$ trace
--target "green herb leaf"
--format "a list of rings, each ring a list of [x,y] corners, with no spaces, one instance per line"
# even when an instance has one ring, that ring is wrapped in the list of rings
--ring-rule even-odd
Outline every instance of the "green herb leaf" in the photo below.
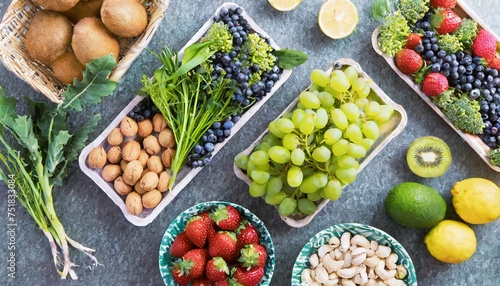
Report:
[[[66,144],[72,136],[68,131],[59,131],[53,135],[48,145],[46,158],[45,161],[45,172],[50,176],[54,171],[59,163],[61,163],[64,159],[63,153],[63,149]]]
[[[17,103],[16,99],[12,97],[5,97],[4,94],[2,87],[0,87],[0,124],[2,125],[6,125],[8,121],[10,123],[13,119],[17,117],[17,115],[15,112],[15,107]]]
[[[95,116],[90,119],[87,123],[76,132],[70,140],[69,143],[65,149],[66,153],[66,159],[71,162],[77,158],[80,151],[85,145],[85,144],[88,139],[89,135],[94,129],[97,125],[101,118],[100,114],[96,114]]]
[[[273,51],[272,54],[276,56],[278,59],[277,63],[278,67],[285,69],[291,69],[302,64],[307,61],[309,57],[304,53],[298,50],[285,49],[281,49],[279,50]]]
[[[61,110],[66,111],[71,108],[81,112],[83,105],[88,104],[98,104],[102,98],[111,94],[114,90],[117,84],[117,83],[107,79],[107,78],[116,65],[113,55],[109,55],[95,59],[86,65],[86,69],[83,73],[83,80],[79,82],[75,80],[73,85],[68,86],[67,90],[63,95],[64,101],[58,106]]]
[[[372,18],[378,21],[382,19],[389,14],[390,14],[393,9],[390,0],[376,0],[372,3],[371,8],[371,14],[370,14]]]
[[[30,159],[34,162],[41,160],[42,156],[40,152],[40,147],[37,139],[34,132],[33,127],[33,122],[31,117],[24,116],[20,116],[7,125],[6,126],[10,129],[20,145],[27,149],[29,152],[31,157]]]
[[[201,51],[202,51],[208,47],[211,43],[210,41],[205,41],[207,42],[196,43],[191,45],[186,48],[182,57],[182,65],[186,64],[186,63],[192,59]]]
[[[172,80],[174,81],[179,77],[185,74],[194,68],[200,65],[204,62],[214,54],[215,54],[215,51],[210,51],[209,47],[205,45],[205,47],[199,50],[195,56],[194,56],[188,61],[182,64],[175,72],[172,76]]]

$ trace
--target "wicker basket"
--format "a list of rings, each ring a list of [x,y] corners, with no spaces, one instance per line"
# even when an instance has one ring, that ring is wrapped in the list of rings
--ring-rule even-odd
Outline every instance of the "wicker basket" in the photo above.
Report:
[[[31,19],[34,13],[40,9],[33,1],[14,0],[8,8],[4,16],[0,25],[0,53],[1,59],[5,67],[17,76],[25,81],[37,91],[42,93],[55,103],[60,103],[62,100],[62,94],[66,91],[66,86],[57,80],[51,70],[46,66],[34,60],[27,54],[24,43],[25,35]],[[148,18],[148,25],[144,33],[137,37],[126,39],[119,39],[120,43],[120,54],[117,66],[110,75],[110,79],[117,82],[125,73],[135,59],[149,43],[164,16],[163,12],[168,8],[169,0],[141,0],[147,8]]]

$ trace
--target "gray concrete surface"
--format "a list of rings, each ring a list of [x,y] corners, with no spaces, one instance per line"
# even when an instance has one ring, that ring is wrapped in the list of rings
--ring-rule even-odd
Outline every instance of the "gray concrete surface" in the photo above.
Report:
[[[426,231],[407,229],[399,226],[386,215],[383,204],[387,192],[399,182],[416,181],[436,188],[451,206],[450,189],[456,181],[471,177],[483,177],[500,184],[500,175],[489,168],[464,141],[409,88],[371,48],[370,35],[379,24],[369,17],[371,0],[353,0],[359,10],[359,24],[355,33],[345,39],[333,41],[322,34],[316,21],[321,0],[304,1],[293,12],[281,13],[271,8],[265,0],[235,0],[280,46],[302,50],[310,56],[309,62],[295,69],[290,78],[241,130],[233,138],[215,158],[151,224],[145,227],[134,226],[125,219],[121,212],[98,186],[80,171],[77,162],[72,163],[64,187],[56,189],[54,193],[55,207],[69,235],[83,244],[97,249],[96,256],[104,267],[90,268],[91,261],[72,248],[72,258],[78,266],[79,281],[61,281],[54,268],[47,240],[20,206],[16,208],[17,226],[15,239],[16,265],[16,279],[7,278],[7,208],[5,184],[0,192],[0,285],[163,285],[158,266],[158,250],[161,239],[168,225],[180,212],[193,205],[208,200],[225,200],[240,204],[252,211],[264,221],[272,236],[276,250],[276,268],[271,285],[289,285],[291,272],[295,259],[303,245],[317,232],[337,223],[354,222],[369,224],[384,230],[396,238],[410,254],[415,264],[419,285],[500,285],[499,248],[500,224],[498,220],[490,224],[472,226],[477,236],[478,246],[475,254],[469,261],[456,265],[444,264],[431,257],[422,241]],[[359,62],[363,68],[394,101],[403,105],[408,114],[408,125],[359,175],[357,180],[348,186],[339,200],[328,204],[309,225],[301,228],[292,228],[283,222],[272,207],[248,194],[246,185],[233,174],[232,159],[262,132],[268,122],[276,117],[309,83],[309,72],[314,68],[327,69],[334,59],[348,56]],[[171,0],[170,7],[149,48],[156,52],[165,45],[179,50],[223,2],[195,0],[185,1]],[[101,104],[71,116],[71,121],[78,125],[95,113],[102,113],[103,120],[90,137],[95,138],[127,104],[141,87],[140,78],[143,73],[150,75],[156,66],[153,56],[145,50],[122,79],[113,95],[103,100]],[[450,145],[454,160],[452,166],[441,178],[421,179],[412,174],[407,167],[405,160],[406,149],[413,140],[424,135],[438,135]],[[41,100],[46,99],[0,65],[0,84],[7,94],[19,98],[26,96]],[[500,1],[466,0],[467,4],[498,34],[500,34]],[[4,14],[9,1],[0,0],[0,15]]]

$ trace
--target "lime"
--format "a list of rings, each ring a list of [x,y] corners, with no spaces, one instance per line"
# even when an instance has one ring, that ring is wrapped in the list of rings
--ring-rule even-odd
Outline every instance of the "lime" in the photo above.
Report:
[[[320,28],[324,34],[331,38],[336,39],[344,38],[350,35],[356,27],[358,23],[358,12],[356,6],[349,0],[327,0],[320,8],[318,17],[318,21]]]
[[[277,10],[282,11],[290,11],[296,8],[302,1],[303,0],[268,0],[271,6]]]
[[[465,221],[472,224],[484,224],[492,222],[500,216],[500,189],[496,184],[489,180],[481,178],[471,178],[455,183],[451,191],[453,197],[452,200],[453,205],[458,215]]]
[[[434,189],[428,186],[414,182],[404,182],[391,189],[388,194],[385,201],[385,208],[390,217],[399,224],[409,228],[427,228],[432,227],[442,220],[443,220],[446,212],[446,203],[442,196]]]
[[[475,252],[477,243],[475,233],[470,227],[463,223],[451,220],[444,220],[429,231],[429,233],[425,236],[424,241],[431,255],[438,260],[447,263],[460,263],[470,258]]]

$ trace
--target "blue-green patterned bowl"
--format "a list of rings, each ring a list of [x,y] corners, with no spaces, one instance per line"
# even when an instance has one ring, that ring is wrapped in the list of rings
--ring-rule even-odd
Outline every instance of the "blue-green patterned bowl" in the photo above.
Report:
[[[310,267],[309,258],[313,253],[317,253],[318,250],[322,245],[327,244],[329,239],[333,236],[340,237],[345,231],[349,232],[353,235],[358,234],[365,236],[369,240],[376,240],[379,244],[388,246],[399,256],[397,263],[406,267],[408,274],[403,280],[407,285],[413,286],[417,286],[417,281],[415,269],[411,258],[401,244],[384,231],[368,225],[355,223],[347,223],[343,224],[338,224],[321,231],[311,238],[302,249],[297,258],[292,271],[291,284],[293,286],[301,286],[301,274],[303,270]]]
[[[255,215],[247,209],[239,205],[233,203],[220,201],[212,201],[198,204],[182,212],[168,227],[161,241],[159,252],[159,266],[161,275],[166,286],[178,285],[174,280],[171,274],[171,264],[174,260],[170,255],[169,249],[176,236],[183,231],[188,220],[195,215],[196,215],[205,211],[214,210],[220,205],[227,205],[232,206],[238,210],[244,219],[245,219],[252,223],[256,228],[260,236],[260,242],[266,249],[267,253],[267,257],[264,276],[258,285],[263,286],[270,284],[274,272],[275,262],[275,252],[273,243],[270,234],[262,221]]]

